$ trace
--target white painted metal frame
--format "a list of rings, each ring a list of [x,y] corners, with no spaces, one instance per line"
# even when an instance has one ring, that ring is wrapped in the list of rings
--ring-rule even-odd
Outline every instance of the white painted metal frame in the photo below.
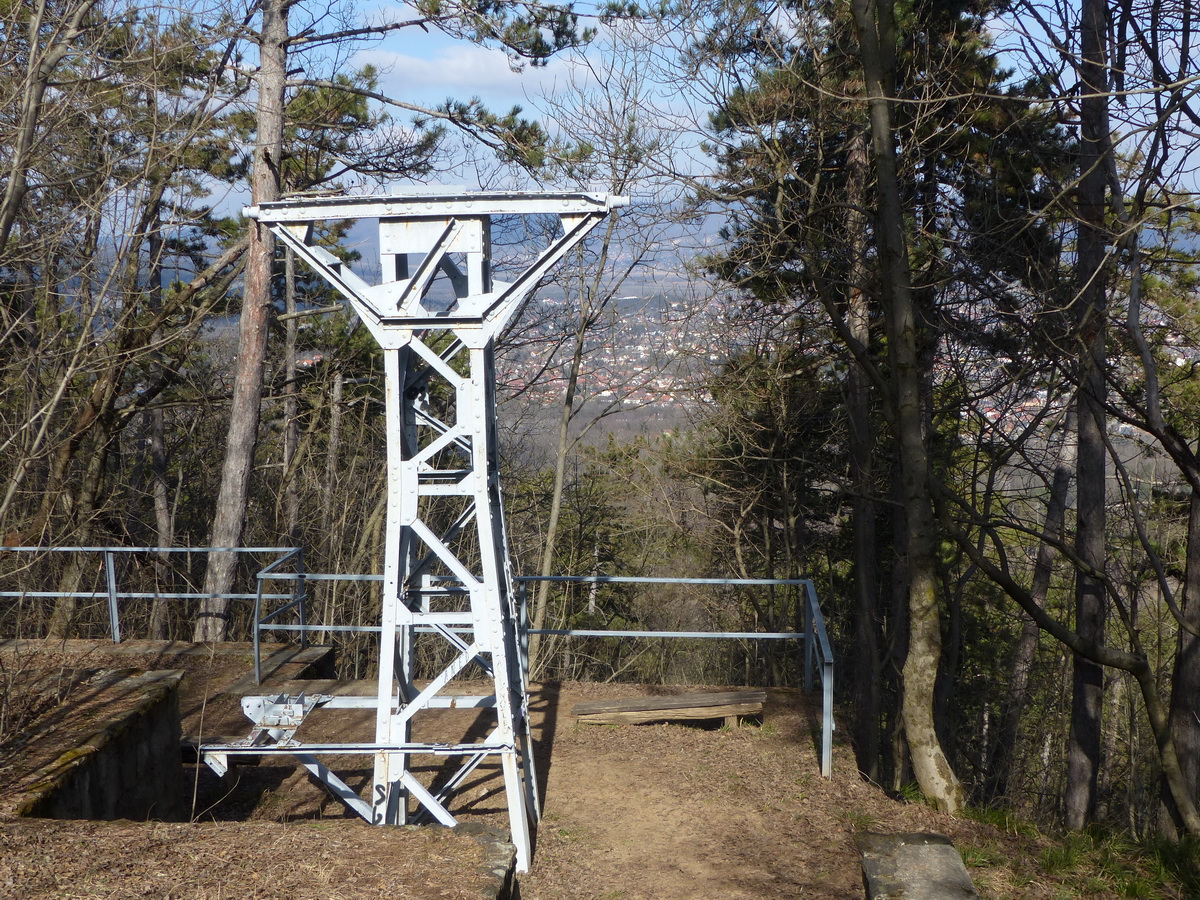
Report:
[[[375,741],[369,745],[337,745],[337,752],[370,752],[376,757],[371,795],[365,802],[315,758],[334,747],[296,742],[293,713],[352,703],[354,698],[256,698],[246,712],[255,720],[254,746],[211,746],[205,756],[220,766],[240,753],[292,753],[336,795],[374,824],[400,824],[421,810],[449,827],[456,823],[446,803],[472,770],[487,758],[500,757],[518,871],[527,871],[539,803],[530,744],[527,692],[520,659],[519,624],[501,502],[495,408],[494,342],[540,279],[624,198],[587,193],[467,193],[417,196],[295,199],[247,209],[347,299],[384,350],[388,448],[385,559]],[[556,214],[563,229],[514,282],[502,283],[491,274],[491,216]],[[377,219],[382,279],[370,285],[330,252],[313,244],[314,223],[347,219]],[[413,742],[412,721],[422,710],[450,705],[495,707],[497,723],[482,741],[466,744]],[[454,651],[452,661],[421,691],[414,683],[414,637],[418,626],[438,633]],[[411,755],[455,755],[463,760],[458,771],[435,795],[410,772]],[[473,663],[491,679],[494,692],[490,697],[450,698],[440,692]],[[427,302],[427,291],[439,271],[447,276],[455,294],[450,303]],[[410,275],[410,257],[419,258]]]

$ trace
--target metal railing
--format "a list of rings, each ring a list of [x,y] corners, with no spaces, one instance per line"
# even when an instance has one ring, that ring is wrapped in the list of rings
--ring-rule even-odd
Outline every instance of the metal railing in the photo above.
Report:
[[[804,619],[805,635],[804,688],[806,692],[812,692],[815,663],[819,662],[823,696],[822,729],[822,755],[821,770],[824,777],[831,778],[832,756],[832,733],[834,729],[833,700],[834,678],[834,656],[814,586],[811,580],[805,580],[804,589],[806,598]]]
[[[261,682],[261,632],[286,613],[294,609],[300,624],[301,649],[308,647],[307,607],[307,590],[308,576],[305,571],[302,548],[294,548],[256,573],[256,589],[252,630],[253,652],[256,682]],[[266,594],[263,586],[270,580],[292,579],[291,595]],[[290,599],[284,604],[263,616],[263,600],[277,599],[282,596]],[[282,573],[277,570],[290,560],[295,560],[296,571],[292,573]]]
[[[83,546],[65,547],[7,546],[0,549],[1,554],[55,554],[72,553],[95,554],[103,558],[104,590],[0,590],[0,598],[32,598],[90,600],[107,600],[109,630],[112,641],[119,644],[122,640],[120,600],[187,600],[222,599],[254,601],[254,621],[256,625],[264,601],[288,601],[267,618],[273,618],[298,605],[302,622],[304,614],[303,554],[301,548],[271,547],[232,547],[228,548]],[[120,579],[117,569],[117,557],[124,556],[175,554],[208,554],[213,552],[243,554],[283,554],[256,574],[257,587],[254,593],[241,592],[215,593],[199,591],[122,591],[118,589]],[[291,594],[264,594],[264,582],[286,562],[295,559],[301,578],[292,573],[285,576],[296,581]],[[253,630],[256,644],[259,630],[256,626]]]
[[[726,632],[524,628],[521,633],[576,637],[699,639],[754,640],[802,640],[801,650],[805,692],[812,692],[815,671],[818,662],[823,691],[821,773],[823,777],[831,778],[832,760],[834,658],[813,582],[808,579],[746,579],[595,576],[527,576],[515,579],[522,596],[521,608],[523,617],[527,608],[524,596],[527,584],[539,582],[566,584],[635,584],[737,586],[797,586],[803,590],[803,632]],[[523,644],[523,666],[528,674],[527,644]]]
[[[0,598],[45,598],[106,599],[111,640],[121,642],[120,600],[134,599],[183,600],[217,598],[253,601],[252,637],[256,680],[261,680],[261,635],[268,631],[297,632],[304,648],[312,631],[332,633],[379,633],[380,625],[310,624],[307,620],[308,584],[323,581],[382,582],[383,575],[360,575],[305,572],[302,548],[270,547],[220,548],[142,547],[4,547],[4,553],[94,553],[103,555],[105,589],[87,591],[25,590],[0,590]],[[798,587],[803,591],[802,618],[803,632],[726,631],[722,632],[591,629],[523,629],[522,665],[528,672],[527,635],[535,634],[570,637],[753,640],[800,640],[804,691],[813,691],[815,675],[819,672],[823,692],[821,774],[830,778],[832,765],[834,657],[813,582],[808,579],[746,579],[597,576],[527,576],[515,578],[522,617],[526,614],[527,585],[539,582],[566,584],[621,584]],[[256,574],[256,591],[214,594],[199,592],[119,591],[116,556],[124,554],[200,553],[281,554]],[[291,581],[290,592],[270,592],[266,585],[276,581]],[[294,610],[297,622],[282,622],[281,618]],[[294,572],[280,571],[289,562],[294,563]]]
[[[812,693],[816,673],[820,675],[823,696],[822,715],[821,775],[831,777],[832,763],[834,657],[813,582],[809,579],[747,579],[596,576],[523,576],[515,578],[522,617],[525,617],[527,585],[539,582],[566,584],[635,584],[780,587],[791,586],[800,588],[803,594],[802,612],[803,632],[777,632],[733,631],[722,632],[591,629],[542,629],[522,628],[522,666],[528,676],[527,635],[534,634],[574,637],[754,640],[792,640],[801,642],[801,663],[804,691]],[[274,623],[276,614],[292,608],[295,604],[290,604],[262,619],[256,614],[255,641],[255,665],[256,679],[262,674],[258,651],[259,629],[290,632],[323,631],[335,633],[378,633],[380,625],[319,625]],[[259,572],[260,580],[283,579],[300,579],[306,581],[339,581],[382,582],[383,575],[351,575],[316,573],[301,574],[268,572]],[[432,629],[424,627],[417,630],[428,631]]]
[[[309,632],[316,631],[331,633],[380,633],[381,625],[342,625],[324,624],[310,625],[307,621],[307,589],[310,582],[382,582],[384,576],[371,574],[337,574],[304,572],[302,559],[298,564],[299,572],[287,573],[277,571],[278,566],[268,566],[257,573],[258,588],[254,613],[253,637],[255,682],[262,683],[261,633],[265,631],[278,631],[301,634],[301,647],[307,646]],[[291,594],[284,594],[295,599],[264,616],[262,612],[262,601],[282,596],[265,592],[264,582],[290,579],[294,582]],[[277,620],[284,613],[292,609],[297,609],[299,622],[295,624],[282,623]]]

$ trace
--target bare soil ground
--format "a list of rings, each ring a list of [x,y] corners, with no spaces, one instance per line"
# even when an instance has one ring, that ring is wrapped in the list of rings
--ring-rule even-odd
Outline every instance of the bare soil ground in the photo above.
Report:
[[[856,776],[849,749],[836,747],[832,781],[818,775],[819,706],[795,691],[771,690],[762,725],[707,729],[690,725],[599,726],[578,724],[571,711],[579,701],[691,690],[623,685],[536,685],[532,692],[533,728],[544,809],[532,871],[519,879],[522,900],[674,900],[678,898],[861,898],[864,892],[853,836],[857,831],[932,831],[948,835],[963,854],[983,898],[1116,898],[1112,884],[1071,871],[1052,874],[1043,862],[1055,845],[1047,838],[938,814],[923,805],[898,801]],[[220,780],[201,766],[187,770],[194,799],[191,823],[67,822],[0,818],[0,897],[109,898],[155,897],[240,898],[478,898],[496,890],[497,879],[487,871],[486,847],[464,831],[494,832],[506,826],[503,784],[497,767],[477,769],[451,808],[466,829],[368,827],[330,798],[287,758],[268,758]],[[157,655],[146,661],[158,668],[185,668],[181,697],[185,734],[245,734],[237,698],[221,691],[249,669],[247,653]],[[418,722],[418,739],[470,739],[487,727],[475,711],[439,711]],[[58,670],[130,667],[130,656],[89,650],[85,659],[45,654],[43,667],[23,658],[34,681]],[[347,712],[314,719],[308,738],[370,739],[371,715]],[[56,708],[43,699],[24,712],[25,739],[0,732],[0,790],[5,767]],[[357,790],[370,780],[369,759],[349,757],[330,763]],[[445,760],[415,759],[415,770],[433,781],[445,775]],[[8,657],[7,706],[20,710]]]
[[[852,839],[856,831],[930,831],[948,835],[974,866],[970,874],[984,898],[1108,897],[1105,887],[1077,894],[1078,884],[1045,874],[1039,861],[1050,841],[1010,833],[982,823],[943,816],[923,805],[899,802],[858,778],[849,748],[836,746],[832,780],[819,776],[819,702],[793,690],[770,690],[763,725],[707,730],[685,725],[602,726],[579,725],[569,713],[577,701],[671,690],[623,685],[567,685],[558,690],[546,688],[535,695],[551,726],[542,727],[539,762],[548,772],[544,814],[533,871],[521,881],[522,900],[682,900],[686,898],[863,898],[859,856]]]
[[[485,882],[474,874],[483,864],[482,846],[444,829],[411,829],[401,834],[356,822],[322,823],[207,823],[197,824],[22,820],[0,823],[0,896],[15,898],[61,898],[67,900],[126,900],[130,898],[175,898],[179,900],[362,900],[373,898],[479,900]]]

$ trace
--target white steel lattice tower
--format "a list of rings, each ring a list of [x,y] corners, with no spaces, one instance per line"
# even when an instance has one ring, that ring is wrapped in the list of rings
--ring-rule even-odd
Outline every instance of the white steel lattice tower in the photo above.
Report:
[[[383,349],[386,375],[387,509],[380,653],[375,743],[356,747],[375,756],[371,798],[365,802],[316,759],[323,752],[355,752],[350,745],[303,745],[278,726],[271,736],[281,750],[286,746],[339,797],[375,824],[404,823],[418,806],[444,824],[456,824],[447,801],[481,761],[500,758],[519,871],[527,870],[539,804],[533,768],[519,619],[508,554],[500,492],[495,404],[494,343],[541,277],[625,198],[583,193],[466,193],[449,195],[299,199],[260,205],[247,213],[272,231],[346,298]],[[557,215],[562,227],[514,282],[502,283],[491,276],[492,216]],[[314,222],[377,219],[382,279],[370,285],[332,254],[313,244]],[[496,724],[483,740],[471,743],[421,743],[412,741],[412,719],[423,710],[454,705],[495,706]],[[436,633],[452,650],[452,660],[421,690],[414,684],[414,636],[418,631]],[[349,698],[260,698],[253,711],[264,730],[281,721],[280,709],[296,709],[300,719],[313,708],[352,705]],[[433,754],[459,758],[457,772],[435,793],[410,770],[411,756]],[[474,662],[486,672],[495,691],[488,697],[443,696],[443,689]],[[429,286],[440,271],[452,286],[454,296],[440,302],[428,299]]]

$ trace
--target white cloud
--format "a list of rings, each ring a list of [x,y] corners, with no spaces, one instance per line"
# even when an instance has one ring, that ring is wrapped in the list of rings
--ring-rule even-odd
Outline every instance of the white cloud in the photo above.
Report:
[[[373,65],[379,70],[381,91],[397,100],[425,105],[438,104],[450,97],[466,100],[476,96],[492,107],[506,108],[514,104],[529,107],[527,97],[536,97],[544,87],[552,87],[556,77],[562,79],[569,63],[553,59],[548,66],[536,68],[527,65],[523,72],[513,72],[503,51],[484,48],[464,42],[439,47],[428,59],[380,48],[363,50],[354,55],[355,66]]]

